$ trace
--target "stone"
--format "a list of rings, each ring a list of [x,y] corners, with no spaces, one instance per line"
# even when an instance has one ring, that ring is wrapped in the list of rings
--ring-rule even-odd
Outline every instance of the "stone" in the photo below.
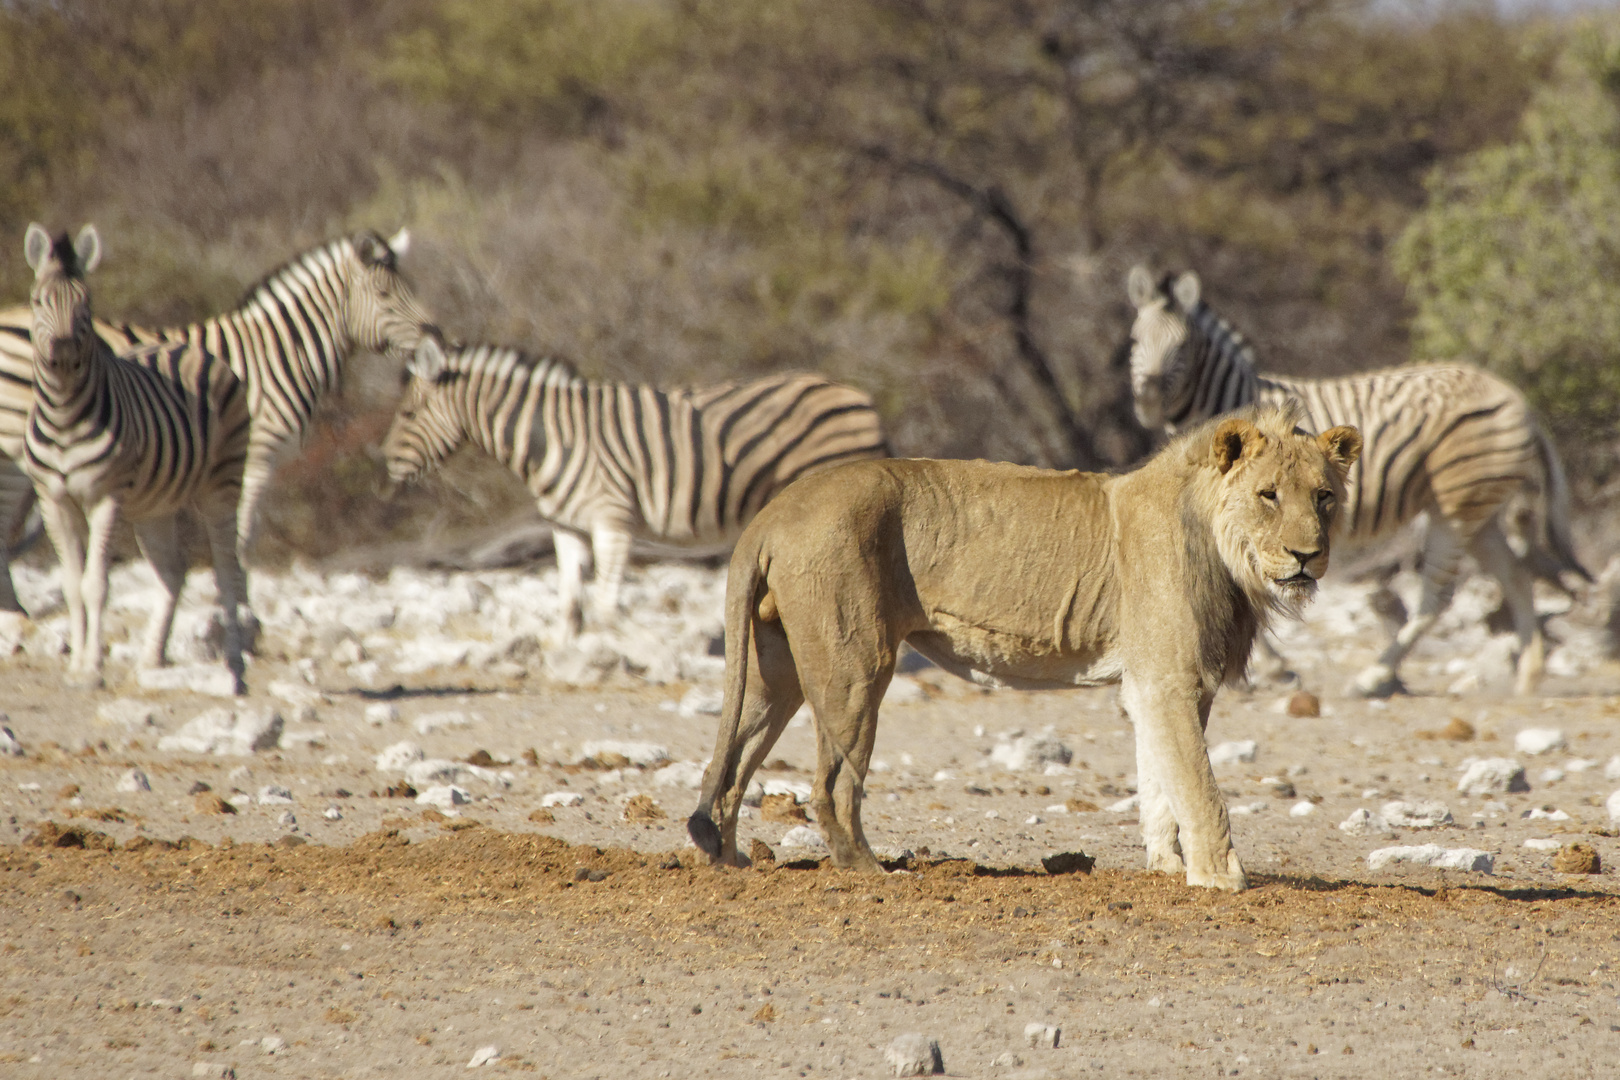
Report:
[[[342,820],[343,815],[336,805],[327,808],[323,813],[323,817],[329,821],[335,821]]]
[[[1560,840],[1549,838],[1529,838],[1524,841],[1522,846],[1529,849],[1543,852],[1559,850],[1563,845]]]
[[[470,794],[463,789],[452,785],[435,785],[421,792],[416,798],[416,804],[434,806],[447,809],[470,803],[471,799]]]
[[[112,726],[119,726],[132,730],[145,727],[155,726],[158,708],[150,703],[136,699],[124,698],[105,703],[98,707],[96,714],[97,723]]]
[[[1577,841],[1569,844],[1560,849],[1553,859],[1553,868],[1556,872],[1568,874],[1596,874],[1601,872],[1601,859],[1594,847],[1588,843]]]
[[[827,844],[818,830],[806,825],[801,825],[793,828],[783,835],[779,842],[779,847],[793,847],[817,850],[827,850]]]
[[[1258,745],[1255,740],[1224,741],[1209,749],[1209,758],[1212,765],[1216,766],[1237,763],[1253,763],[1257,757]]]
[[[1436,844],[1413,846],[1396,846],[1378,849],[1368,854],[1366,858],[1369,869],[1378,870],[1396,863],[1408,863],[1440,869],[1451,869],[1491,874],[1494,869],[1494,857],[1491,853],[1471,848],[1445,849]]]
[[[24,749],[10,727],[4,723],[9,718],[4,714],[0,712],[0,757],[9,756],[20,757],[25,755]]]
[[[1528,728],[1519,731],[1515,737],[1515,748],[1517,752],[1533,756],[1552,751],[1566,749],[1567,745],[1563,732],[1559,729],[1547,728]]]
[[[997,1068],[1010,1068],[1022,1066],[1024,1062],[1022,1058],[1012,1051],[1005,1051],[992,1059],[991,1066]]]
[[[583,801],[583,796],[576,792],[553,792],[542,796],[541,806],[545,808],[566,807],[575,807],[581,805]]]
[[[1611,781],[1620,781],[1620,754],[1616,754],[1609,759],[1604,768],[1604,778]]]
[[[1056,1049],[1060,1042],[1061,1028],[1036,1021],[1026,1024],[1023,1032],[1026,1045],[1032,1048]]]
[[[151,788],[150,782],[146,774],[140,768],[131,768],[124,773],[117,783],[116,790],[121,793],[131,792],[149,792]]]
[[[267,1054],[274,1054],[285,1048],[285,1039],[278,1036],[266,1036],[260,1040],[260,1048]]]
[[[494,1045],[488,1045],[478,1049],[472,1056],[466,1067],[470,1069],[492,1064],[500,1059],[500,1053],[498,1047]]]
[[[1002,767],[1011,773],[1051,763],[1066,766],[1072,761],[1072,751],[1048,732],[1032,736],[1023,735],[1010,738],[1002,737],[989,753],[990,764]]]
[[[196,795],[193,800],[193,809],[195,813],[206,815],[231,815],[237,813],[236,808],[213,792],[204,792]]]
[[[1534,820],[1566,821],[1570,819],[1570,815],[1565,811],[1548,806],[1532,808],[1520,814],[1522,818]]]
[[[1481,795],[1504,792],[1526,792],[1530,790],[1523,767],[1515,760],[1500,758],[1491,758],[1475,761],[1468,766],[1457,786],[1458,791],[1467,795]]]
[[[702,687],[692,687],[682,698],[677,707],[678,714],[686,719],[704,715],[715,716],[719,715],[723,705],[723,691]]]
[[[701,788],[705,767],[703,763],[694,761],[682,761],[673,763],[657,770],[653,775],[653,781],[656,785],[681,787],[690,790],[697,790]]]
[[[1321,708],[1320,699],[1315,695],[1306,691],[1301,690],[1295,692],[1287,701],[1286,711],[1289,716],[1300,718],[1314,718],[1321,716]]]
[[[1316,805],[1308,800],[1300,800],[1291,807],[1289,813],[1291,817],[1300,818],[1310,816],[1316,813],[1318,809]]]
[[[243,756],[276,748],[282,735],[284,722],[280,713],[272,710],[214,708],[197,715],[176,733],[158,739],[158,750],[166,752]]]
[[[1414,802],[1408,801],[1391,801],[1383,805],[1381,814],[1389,826],[1397,828],[1432,828],[1452,824],[1454,819],[1448,807],[1441,803],[1433,801]]]
[[[428,735],[440,730],[466,727],[473,723],[468,714],[459,710],[450,710],[424,714],[418,717],[413,725],[418,734]]]
[[[382,726],[399,721],[399,710],[394,704],[387,702],[375,702],[367,705],[364,711],[364,718],[366,723],[373,726]]]
[[[455,783],[460,781],[464,772],[471,775],[471,767],[465,767],[460,763],[445,759],[432,758],[413,762],[407,765],[404,770],[407,780],[412,784],[419,787],[435,783]]]
[[[1389,824],[1381,815],[1360,807],[1339,824],[1338,828],[1349,835],[1361,837],[1370,836],[1387,836],[1390,832]]]
[[[798,803],[808,802],[812,793],[811,785],[807,782],[786,780],[777,778],[762,781],[762,798],[772,796],[789,795]]]
[[[885,1059],[895,1077],[942,1075],[945,1071],[941,1049],[937,1041],[918,1033],[906,1033],[895,1038],[885,1051]]]
[[[375,768],[381,772],[403,772],[410,764],[425,759],[425,754],[420,747],[410,741],[402,741],[391,745],[378,754],[375,760]]]
[[[277,824],[281,827],[290,829],[296,826],[296,816],[290,811],[284,811],[277,817]],[[300,840],[299,843],[304,842]]]
[[[229,670],[215,665],[182,665],[160,668],[144,668],[136,671],[137,684],[141,689],[163,691],[184,691],[211,696],[230,698],[236,696],[236,680]]]
[[[615,740],[594,740],[585,742],[581,749],[581,761],[594,760],[599,762],[613,754],[623,758],[626,763],[641,768],[656,768],[665,765],[670,759],[668,748],[660,744]]]
[[[257,797],[257,802],[262,805],[285,804],[290,804],[294,802],[291,791],[287,788],[272,784],[261,788]]]
[[[1611,822],[1620,823],[1620,790],[1617,790],[1609,796],[1606,801],[1605,806]]]
[[[209,1080],[235,1080],[236,1074],[234,1068],[227,1064],[200,1061],[193,1064],[191,1074],[192,1078],[209,1078]]]
[[[1113,803],[1106,807],[1106,811],[1112,813],[1126,813],[1138,811],[1140,804],[1140,795],[1131,795]]]

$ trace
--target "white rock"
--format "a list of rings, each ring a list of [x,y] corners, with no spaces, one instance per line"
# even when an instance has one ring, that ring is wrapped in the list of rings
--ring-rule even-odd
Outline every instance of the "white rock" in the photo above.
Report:
[[[1620,790],[1611,794],[1606,801],[1605,806],[1611,822],[1620,822]]]
[[[285,1040],[278,1036],[266,1036],[260,1040],[261,1049],[267,1054],[274,1054],[285,1048]]]
[[[760,808],[766,793],[763,784],[757,779],[752,779],[745,790],[743,801],[744,807]]]
[[[279,816],[277,820],[280,826],[286,828],[293,828],[296,824],[296,819],[294,814],[290,811],[283,811]]]
[[[19,757],[24,755],[24,749],[9,726],[4,723],[9,718],[4,714],[0,712],[0,757],[9,756]]]
[[[1492,758],[1472,762],[1467,768],[1457,786],[1458,791],[1468,795],[1481,795],[1500,792],[1524,792],[1530,790],[1523,768],[1517,761],[1501,758]]]
[[[1527,819],[1536,820],[1566,821],[1570,819],[1570,815],[1563,810],[1543,807],[1535,807],[1526,812],[1521,816]]]
[[[1397,846],[1378,849],[1368,854],[1367,863],[1370,869],[1377,870],[1395,863],[1410,863],[1442,869],[1452,869],[1479,872],[1489,874],[1494,871],[1494,857],[1491,853],[1471,848],[1445,849],[1436,844],[1414,846]]]
[[[950,781],[956,778],[955,774],[949,770],[945,769],[940,769],[935,772],[932,777],[932,781],[938,783]]]
[[[1519,731],[1515,737],[1515,751],[1530,755],[1537,755],[1551,751],[1565,749],[1567,745],[1563,732],[1559,729],[1547,728],[1529,728]]]
[[[278,745],[283,729],[283,718],[277,711],[244,709],[233,711],[223,708],[214,708],[196,716],[173,735],[165,736],[158,740],[158,750],[166,752],[244,756],[274,748]]]
[[[447,759],[426,759],[410,763],[403,769],[407,781],[414,786],[424,786],[438,782],[453,783],[462,779],[464,773],[470,774],[470,767]]]
[[[1587,772],[1597,766],[1598,762],[1592,759],[1578,758],[1571,758],[1566,763],[1564,767],[1566,772],[1575,774]]]
[[[500,1059],[500,1053],[498,1047],[493,1044],[479,1048],[473,1055],[466,1067],[470,1069],[494,1063]]]
[[[828,846],[819,831],[809,826],[802,825],[796,826],[785,833],[779,842],[781,846],[825,850]]]
[[[705,767],[702,762],[692,761],[675,762],[658,770],[653,774],[653,783],[662,786],[672,786],[695,790],[701,788]]]
[[[414,743],[407,741],[402,741],[391,745],[378,754],[375,760],[376,770],[383,772],[401,772],[412,763],[422,760],[425,756],[424,751]]]
[[[1052,763],[1066,766],[1072,759],[1072,751],[1048,732],[1032,736],[1021,736],[999,739],[988,755],[990,762],[1012,772]]]
[[[323,812],[323,816],[326,820],[333,821],[341,820],[343,816],[339,808],[335,806],[330,806]]]
[[[1070,812],[1066,804],[1059,803],[1050,805],[1044,808],[1043,812],[1055,815],[1065,815]]]
[[[584,743],[581,749],[581,760],[588,758],[599,758],[608,754],[616,754],[627,759],[631,765],[643,768],[659,767],[671,759],[667,746],[647,742],[612,740],[592,740]]]
[[[922,685],[916,680],[907,676],[895,676],[886,691],[882,704],[887,705],[906,706],[927,703],[928,694]]]
[[[1604,778],[1611,781],[1620,781],[1620,754],[1615,754],[1606,764],[1604,770]]]
[[[1566,778],[1566,774],[1564,770],[1556,767],[1549,767],[1541,771],[1538,775],[1538,779],[1541,784],[1546,785],[1556,784]]]
[[[1431,828],[1452,824],[1454,819],[1448,807],[1436,801],[1413,802],[1409,801],[1392,801],[1383,805],[1381,814],[1389,826],[1400,828]]]
[[[136,699],[124,698],[105,703],[98,707],[95,717],[98,723],[133,729],[155,725],[158,708],[150,703]]]
[[[702,715],[719,715],[723,706],[723,692],[719,690],[694,686],[682,697],[677,709],[679,716],[690,718]]]
[[[227,669],[214,665],[178,665],[164,668],[144,668],[137,671],[137,685],[144,689],[164,691],[185,691],[212,696],[230,698],[235,696],[235,679]]]
[[[306,728],[299,730],[284,730],[278,742],[281,749],[290,750],[302,747],[316,747],[326,742],[329,737],[326,730],[318,728]]]
[[[1524,840],[1523,847],[1539,851],[1556,851],[1562,846],[1562,842],[1556,839],[1548,838],[1532,838]]]
[[[191,1076],[195,1078],[211,1078],[235,1077],[235,1070],[230,1066],[222,1063],[204,1062],[195,1062],[192,1067]]]
[[[1248,804],[1229,807],[1229,815],[1242,816],[1248,816],[1262,813],[1268,809],[1268,804],[1262,800]]]
[[[387,702],[375,702],[367,705],[364,711],[364,718],[366,723],[373,726],[381,726],[399,721],[399,710],[394,704]]]
[[[1140,805],[1140,795],[1131,795],[1107,806],[1106,811],[1112,813],[1125,813],[1137,811]]]
[[[943,1058],[938,1042],[922,1034],[908,1033],[896,1037],[885,1050],[885,1059],[895,1077],[907,1077],[944,1074]]]
[[[1025,820],[1025,825],[1038,825],[1044,823],[1042,818],[1038,815],[1032,815]]]
[[[764,796],[788,794],[793,796],[796,803],[804,804],[810,800],[812,792],[811,785],[807,782],[773,779],[763,781],[762,788]]]
[[[984,817],[987,819],[998,819],[1001,817],[999,810],[992,809],[985,812]]]
[[[281,804],[289,804],[294,801],[291,791],[287,788],[272,784],[261,788],[257,797],[257,802],[262,805]]]
[[[1289,812],[1291,817],[1299,818],[1309,816],[1315,814],[1318,809],[1316,805],[1308,800],[1300,800],[1291,807]]]
[[[463,789],[452,785],[437,785],[428,788],[420,793],[415,800],[418,804],[441,807],[446,809],[470,803],[470,794]]]
[[[131,768],[122,775],[116,786],[117,792],[147,792],[151,790],[150,782],[146,774],[140,768]]]
[[[1259,746],[1255,740],[1223,741],[1209,749],[1209,758],[1212,765],[1221,765],[1235,763],[1252,763],[1256,758]]]
[[[1386,835],[1390,832],[1389,824],[1382,816],[1364,808],[1359,808],[1337,826],[1340,830],[1352,836],[1363,836]]]
[[[564,792],[560,791],[547,794],[542,797],[541,806],[546,808],[561,807],[573,807],[581,805],[583,801],[583,796],[576,792]]]
[[[473,722],[466,713],[459,710],[448,710],[424,714],[418,717],[414,723],[414,728],[420,735],[427,735],[440,730],[467,727]]]
[[[1054,1049],[1058,1047],[1061,1033],[1061,1028],[1045,1024],[1037,1021],[1026,1024],[1023,1034],[1026,1044],[1033,1048],[1041,1048]]]
[[[271,681],[267,688],[268,693],[292,706],[313,708],[323,703],[323,698],[320,691],[306,683],[286,680]]]

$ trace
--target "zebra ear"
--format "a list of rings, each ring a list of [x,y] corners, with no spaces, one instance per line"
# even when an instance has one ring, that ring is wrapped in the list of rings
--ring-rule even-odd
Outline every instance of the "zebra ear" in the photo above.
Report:
[[[98,231],[93,224],[86,224],[81,230],[74,243],[74,250],[79,262],[79,274],[89,274],[99,265],[103,250]]]
[[[1179,306],[1185,311],[1190,311],[1198,305],[1201,293],[1201,282],[1194,271],[1185,271],[1175,279],[1173,286],[1173,295]]]
[[[430,385],[435,384],[445,367],[445,358],[442,348],[436,338],[430,334],[422,337],[418,343],[412,358],[406,366],[411,375]]]
[[[1152,275],[1146,266],[1138,264],[1132,267],[1127,278],[1127,296],[1134,308],[1141,309],[1154,299],[1156,291]]]
[[[1347,472],[1359,457],[1362,449],[1363,441],[1357,429],[1350,426],[1336,426],[1322,433],[1317,439],[1318,444],[1330,461],[1334,462],[1342,471]]]
[[[367,230],[356,235],[352,242],[357,255],[363,265],[370,266],[381,266],[391,270],[395,269],[395,260],[394,253],[376,233]]]
[[[388,239],[387,244],[396,257],[404,257],[408,252],[411,238],[408,228],[402,227],[398,232]]]
[[[1211,443],[1211,459],[1218,471],[1224,475],[1246,454],[1256,453],[1265,445],[1266,437],[1253,423],[1240,417],[1231,417],[1221,422],[1215,430]]]
[[[36,222],[29,225],[26,230],[24,248],[26,262],[30,269],[37,272],[52,248],[52,242],[49,233],[43,226]]]

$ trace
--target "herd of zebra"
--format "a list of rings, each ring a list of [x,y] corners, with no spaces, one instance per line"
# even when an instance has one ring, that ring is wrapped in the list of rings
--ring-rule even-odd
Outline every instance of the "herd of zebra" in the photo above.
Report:
[[[298,446],[352,353],[370,350],[402,364],[410,377],[383,448],[391,483],[417,479],[465,442],[483,449],[523,479],[554,531],[564,634],[577,633],[585,621],[583,574],[588,556],[595,559],[594,617],[612,619],[632,541],[723,549],[770,498],[799,476],[840,463],[891,454],[879,416],[867,394],[813,375],[789,374],[689,391],[582,379],[568,363],[499,346],[447,344],[398,271],[409,238],[364,232],[307,250],[255,284],[233,311],[185,327],[149,328],[94,319],[85,278],[101,260],[101,238],[89,225],[73,240],[31,224],[23,250],[35,277],[29,305],[0,312],[0,611],[23,612],[9,575],[12,549],[35,502],[58,554],[70,620],[70,677],[100,686],[109,538],[119,516],[129,519],[166,596],[149,621],[139,662],[161,667],[186,564],[177,541],[177,513],[189,508],[201,517],[211,546],[228,667],[243,693],[244,654],[257,634],[244,569],[260,500],[279,460]],[[1528,692],[1542,673],[1545,648],[1533,603],[1533,582],[1589,576],[1572,551],[1567,484],[1552,444],[1518,390],[1468,366],[1411,366],[1332,381],[1263,377],[1243,336],[1203,303],[1195,274],[1155,278],[1139,266],[1130,272],[1132,390],[1139,421],[1168,433],[1240,406],[1296,398],[1314,429],[1353,424],[1367,440],[1340,516],[1345,540],[1372,543],[1425,516],[1421,601],[1354,689],[1378,697],[1400,690],[1400,663],[1447,604],[1465,552],[1499,580],[1519,643],[1518,690]]]

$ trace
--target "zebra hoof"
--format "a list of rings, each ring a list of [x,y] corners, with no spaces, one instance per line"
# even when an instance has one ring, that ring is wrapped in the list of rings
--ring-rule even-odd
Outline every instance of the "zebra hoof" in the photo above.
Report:
[[[1397,694],[1407,694],[1408,690],[1395,672],[1384,665],[1376,665],[1359,674],[1349,691],[1356,696],[1372,699],[1386,699]]]

